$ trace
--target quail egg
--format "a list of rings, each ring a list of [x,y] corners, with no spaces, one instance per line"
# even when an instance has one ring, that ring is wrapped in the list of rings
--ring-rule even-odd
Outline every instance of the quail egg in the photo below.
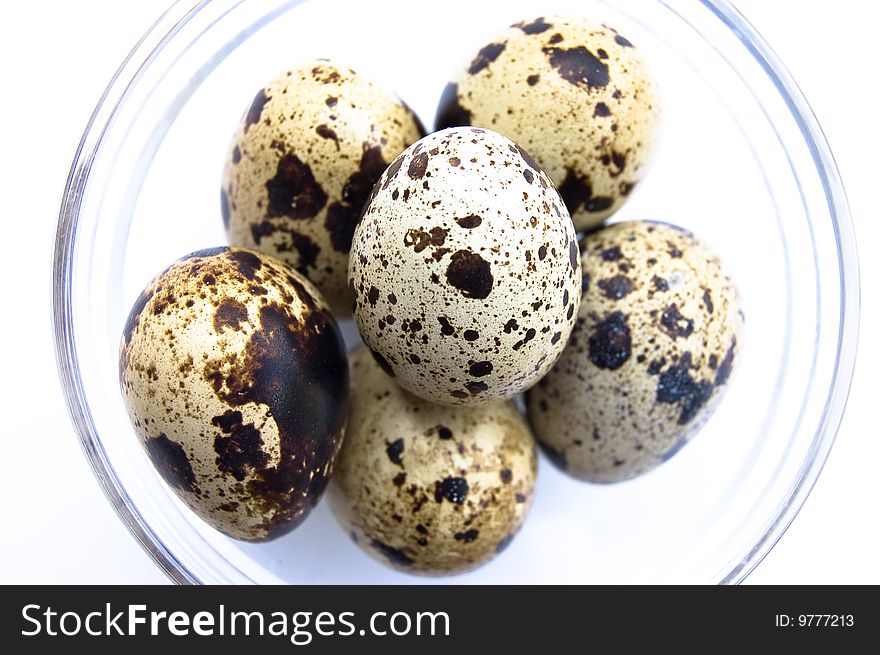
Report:
[[[580,295],[580,259],[575,234],[565,206],[549,179],[522,148],[495,132],[478,128],[454,128],[430,134],[403,152],[379,179],[355,232],[349,266],[349,281],[355,321],[362,337],[385,372],[407,390],[427,400],[445,404],[473,404],[512,397],[535,383],[554,363],[565,344],[576,317]]]
[[[705,422],[722,396],[742,344],[743,319],[736,289],[717,258],[689,232],[664,223],[637,221],[616,224],[588,235],[581,245],[583,253],[583,294],[578,318],[567,347],[556,366],[528,394],[528,412],[535,434],[552,460],[571,475],[591,482],[614,482],[631,478],[650,470],[672,457]]]
[[[466,571],[486,562],[507,547],[523,522],[531,505],[536,472],[535,445],[526,421],[509,400],[472,407],[450,407],[428,403],[399,388],[362,347],[352,358],[352,392],[350,425],[328,493],[331,508],[352,539],[370,555],[401,571],[438,575]]]
[[[343,344],[332,315],[314,287],[298,273],[273,258],[246,249],[220,248],[196,252],[174,263],[145,289],[133,306],[124,329],[119,363],[122,394],[135,431],[156,469],[186,505],[208,523],[228,536],[250,541],[266,541],[290,531],[304,519],[322,495],[342,440],[347,416],[348,368]]]
[[[221,192],[221,209],[228,238],[231,245],[255,248],[280,258],[312,281],[338,316],[348,312],[346,285],[347,262],[354,228],[371,188],[391,160],[425,133],[417,117],[398,97],[347,67],[317,59],[285,72],[259,91],[245,114],[229,149]]]
[[[655,84],[637,46],[611,27],[585,18],[539,18],[514,24],[475,55],[467,68],[443,90],[435,123],[437,129],[461,124],[491,128],[512,139],[532,154],[559,189],[578,232],[595,227],[619,208],[642,177],[651,151],[659,115]]]

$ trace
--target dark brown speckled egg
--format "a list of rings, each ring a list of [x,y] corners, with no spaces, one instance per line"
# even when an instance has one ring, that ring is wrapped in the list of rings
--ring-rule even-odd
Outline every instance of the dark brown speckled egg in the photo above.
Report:
[[[559,189],[578,232],[595,227],[620,207],[643,176],[652,150],[659,117],[656,86],[639,48],[612,27],[583,17],[543,17],[514,24],[477,52],[468,65],[444,90],[436,117],[436,129],[459,125],[469,125],[490,128],[512,139],[532,154]]]
[[[588,235],[581,245],[584,256],[583,298],[575,327],[560,361],[528,394],[528,413],[535,434],[552,460],[572,476],[592,482],[615,482],[632,478],[650,470],[669,459],[698,431],[720,401],[742,344],[743,318],[736,289],[717,258],[689,232],[667,224],[638,221],[615,224]]]
[[[221,192],[222,209],[227,234],[231,245],[254,248],[279,258],[309,278],[321,292],[336,315],[348,315],[347,265],[353,231],[371,188],[388,164],[405,148],[425,134],[417,117],[397,96],[349,68],[327,60],[314,60],[290,69],[259,90],[241,122],[229,150]]]
[[[331,508],[352,539],[370,555],[404,572],[435,575],[463,572],[487,562],[507,547],[524,521],[531,505],[537,467],[534,441],[526,421],[509,400],[472,407],[454,407],[431,404],[404,391],[383,373],[365,348],[352,355],[352,396],[350,425],[328,493]]]
[[[196,252],[179,260],[148,285],[133,306],[123,333],[119,365],[122,392],[134,430],[159,473],[188,507],[209,524],[229,536],[248,541],[266,541],[292,530],[304,519],[322,495],[342,441],[347,417],[348,367],[343,344],[332,315],[316,289],[305,278],[276,259],[246,249],[220,248]]]
[[[349,282],[357,329],[384,369],[405,389],[427,400],[445,404],[474,404],[511,397],[533,385],[554,363],[563,349],[575,319],[580,298],[580,258],[574,230],[560,195],[529,155],[510,140],[494,132],[477,128],[455,128],[430,134],[403,152],[389,167],[375,187],[354,236],[349,267]]]

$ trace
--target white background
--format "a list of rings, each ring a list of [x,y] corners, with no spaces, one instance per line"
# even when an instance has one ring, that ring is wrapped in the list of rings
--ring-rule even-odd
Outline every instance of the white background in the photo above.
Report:
[[[51,256],[57,212],[68,169],[84,127],[104,87],[129,49],[164,9],[168,0],[121,2],[108,0],[48,1],[8,4],[0,13],[0,62],[3,93],[0,103],[0,283],[2,306],[0,325],[0,514],[0,583],[165,583],[166,578],[128,533],[104,497],[87,464],[67,416],[56,373],[50,327]],[[863,310],[858,362],[848,409],[835,445],[813,493],[782,540],[748,580],[752,583],[880,583],[880,528],[877,466],[880,461],[879,405],[875,399],[880,359],[876,336],[880,331],[880,254],[880,204],[878,200],[880,148],[877,35],[878,5],[859,1],[737,0],[736,4],[782,58],[808,98],[834,151],[850,200],[860,250]]]

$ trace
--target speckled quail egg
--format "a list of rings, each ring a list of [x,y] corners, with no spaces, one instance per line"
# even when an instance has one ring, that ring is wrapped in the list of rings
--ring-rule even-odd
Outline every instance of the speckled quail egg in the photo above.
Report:
[[[391,160],[425,133],[417,117],[399,98],[349,68],[328,61],[316,60],[285,72],[259,91],[243,118],[229,150],[221,192],[221,208],[228,238],[231,245],[255,248],[280,258],[313,281],[336,315],[348,315],[346,284],[347,262],[354,228],[371,188]]]
[[[535,445],[527,423],[511,401],[499,401],[474,407],[449,407],[426,402],[406,392],[385,375],[363,347],[352,356],[351,422],[328,493],[331,508],[357,545],[381,561],[403,571],[424,574],[445,574],[466,571],[488,561],[509,544],[524,520],[531,505],[536,473]]]
[[[174,263],[145,289],[132,308],[123,334],[119,366],[122,392],[135,431],[155,467],[184,503],[205,521],[228,536],[250,541],[270,540],[297,527],[321,497],[340,446],[347,416],[348,370],[344,348],[333,317],[312,284],[281,262],[250,250],[219,248],[196,252]]]
[[[585,18],[542,18],[516,23],[476,53],[467,69],[445,88],[436,115],[436,129],[457,125],[470,125],[491,128],[512,139],[531,153],[557,186],[579,231],[595,227],[619,208],[642,177],[651,151],[659,115],[655,85],[637,47],[611,27]]]
[[[742,318],[736,289],[717,258],[690,233],[667,224],[641,221],[619,223],[590,234],[582,243],[584,293],[576,325],[558,365],[528,393],[528,412],[535,434],[553,461],[573,476],[593,482],[617,482],[647,472],[674,455],[709,417],[723,394],[741,345]]]
[[[355,319],[361,335],[385,371],[403,387],[425,399],[446,404],[473,404],[511,397],[532,385],[551,367],[561,352],[575,320],[580,296],[580,259],[575,234],[563,203],[551,182],[524,150],[498,133],[478,128],[453,128],[428,135],[406,150],[379,179],[355,233],[349,267],[349,281]]]

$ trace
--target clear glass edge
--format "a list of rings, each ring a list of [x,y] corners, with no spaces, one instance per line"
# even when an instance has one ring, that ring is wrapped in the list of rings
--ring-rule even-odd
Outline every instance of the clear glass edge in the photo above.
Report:
[[[190,19],[212,0],[204,0],[194,5],[190,0],[177,0],[156,21],[134,47],[115,73],[91,116],[73,160],[60,208],[53,263],[53,329],[57,364],[70,417],[78,434],[83,451],[108,500],[131,534],[171,580],[179,584],[198,584],[203,582],[171,553],[143,519],[124,491],[96,436],[82,387],[71,327],[71,268],[78,213],[92,158],[100,146],[105,130],[128,90],[163,45]],[[812,455],[805,464],[792,490],[762,537],[732,569],[718,581],[722,584],[740,584],[772,549],[793,521],[816,482],[836,437],[848,398],[856,358],[860,298],[857,248],[846,195],[833,155],[815,116],[796,83],[780,60],[760,35],[727,0],[702,0],[703,5],[738,35],[741,42],[756,59],[782,95],[807,143],[822,182],[836,237],[841,286],[841,302],[836,360],[832,380],[821,419],[810,449]],[[101,133],[93,134],[93,127],[102,123]]]
[[[106,497],[127,529],[170,580],[178,584],[198,584],[202,582],[178,560],[145,522],[122,487],[95,432],[94,425],[84,395],[72,329],[71,281],[76,228],[84,190],[93,158],[101,144],[108,126],[131,87],[165,43],[210,0],[203,0],[193,7],[192,0],[176,0],[153,24],[135,45],[116,71],[98,102],[87,124],[73,159],[62,200],[56,233],[53,264],[52,314],[56,361],[69,414],[80,440],[81,447]],[[95,134],[93,128],[99,125],[101,130]]]
[[[720,580],[720,584],[740,584],[773,548],[794,520],[813,488],[823,468],[837,435],[850,391],[856,358],[859,327],[860,293],[858,254],[846,193],[829,144],[808,102],[786,67],[760,34],[728,0],[701,0],[702,4],[735,33],[743,45],[756,60],[782,96],[808,146],[823,188],[836,240],[841,300],[834,371],[819,425],[809,450],[810,454],[790,492],[762,537],[733,569]]]

